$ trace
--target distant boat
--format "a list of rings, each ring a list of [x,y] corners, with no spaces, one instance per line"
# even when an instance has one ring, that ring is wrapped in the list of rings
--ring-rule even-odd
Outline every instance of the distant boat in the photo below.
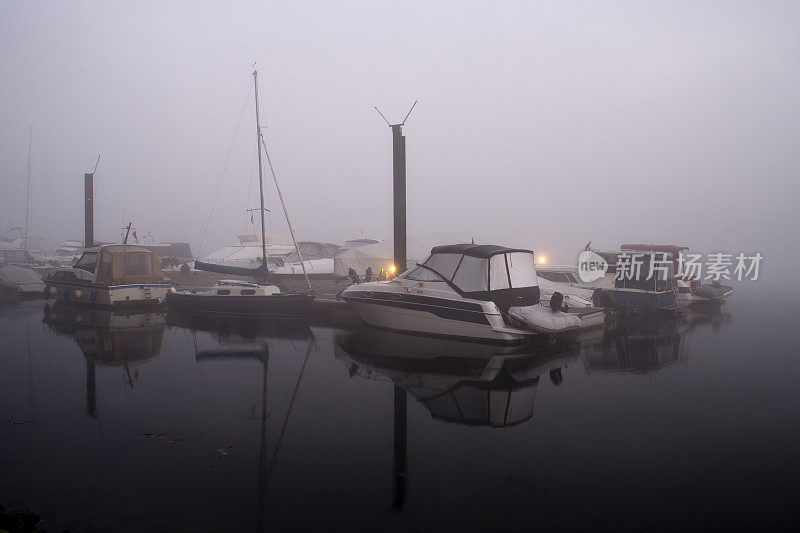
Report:
[[[209,289],[176,291],[168,294],[167,302],[170,307],[184,311],[207,314],[241,316],[298,317],[307,313],[314,299],[309,282],[309,293],[292,293],[282,294],[277,286],[233,280],[222,280]],[[270,272],[268,266],[268,248],[264,212],[262,149],[269,159],[260,129],[257,71],[254,71],[255,101],[259,178],[261,233],[261,255],[259,264],[242,266],[195,261],[195,269],[227,274],[266,279]],[[292,238],[292,243],[302,264],[302,253],[296,242],[283,198],[278,187],[278,191]]]
[[[8,264],[0,264],[0,301],[16,301],[26,299],[41,298],[45,296],[45,285],[40,275],[32,269],[20,266]]]

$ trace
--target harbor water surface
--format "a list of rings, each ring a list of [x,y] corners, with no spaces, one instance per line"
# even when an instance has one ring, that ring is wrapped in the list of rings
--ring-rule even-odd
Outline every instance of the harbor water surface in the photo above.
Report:
[[[597,332],[574,346],[548,345],[521,353],[508,349],[398,335],[360,327],[355,320],[325,323],[201,320],[164,313],[122,316],[65,307],[44,310],[44,301],[0,307],[0,505],[37,512],[46,531],[253,531],[315,528],[329,530],[424,530],[599,529],[750,528],[796,529],[800,526],[800,376],[793,296],[741,291],[719,311],[695,310],[676,318],[636,323],[611,335]]]

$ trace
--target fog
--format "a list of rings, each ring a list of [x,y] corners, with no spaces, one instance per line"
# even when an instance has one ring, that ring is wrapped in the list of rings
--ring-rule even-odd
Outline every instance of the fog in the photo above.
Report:
[[[392,134],[373,106],[396,122],[419,100],[407,124],[408,233],[467,230],[487,241],[533,248],[554,262],[572,263],[587,241],[603,249],[627,242],[675,243],[706,251],[762,252],[764,273],[778,274],[780,261],[793,260],[800,251],[797,208],[800,156],[800,5],[796,2],[538,3],[411,2],[289,3],[153,2],[50,3],[5,1],[0,6],[0,234],[24,224],[25,182],[29,127],[32,131],[31,234],[60,240],[83,237],[83,173],[91,171],[98,156],[95,227],[96,239],[118,241],[123,221],[161,241],[189,241],[198,256],[235,241],[238,234],[255,232],[246,210],[258,204],[251,66],[257,62],[265,137],[299,238],[337,242],[360,236],[392,237]],[[197,248],[241,110],[245,111],[201,250]],[[271,231],[288,235],[274,187],[268,187]]]

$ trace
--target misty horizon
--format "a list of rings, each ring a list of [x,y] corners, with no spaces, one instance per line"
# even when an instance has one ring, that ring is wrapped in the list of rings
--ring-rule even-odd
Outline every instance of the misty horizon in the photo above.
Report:
[[[118,240],[123,223],[132,222],[140,236],[149,232],[157,242],[189,242],[198,257],[237,241],[236,235],[261,231],[246,212],[258,204],[251,66],[259,68],[262,126],[298,239],[338,242],[361,237],[392,238],[391,135],[375,105],[393,122],[402,119],[415,100],[420,100],[406,125],[408,234],[465,230],[486,241],[530,248],[557,263],[572,263],[585,244],[612,250],[624,242],[673,243],[704,251],[761,252],[768,264],[796,256],[798,143],[800,139],[800,35],[800,6],[789,2],[646,6],[621,2],[603,9],[585,2],[562,6],[515,6],[490,10],[479,4],[453,4],[239,7],[170,4],[148,8],[117,3],[72,5],[6,3],[2,7],[3,120],[0,147],[4,192],[0,206],[0,234],[24,224],[25,178],[29,127],[33,130],[31,178],[31,235],[59,240],[83,237],[83,177],[101,156],[96,178],[95,237],[107,241]],[[243,118],[202,248],[196,249],[240,112]],[[269,231],[289,235],[267,170],[265,178],[270,215]]]

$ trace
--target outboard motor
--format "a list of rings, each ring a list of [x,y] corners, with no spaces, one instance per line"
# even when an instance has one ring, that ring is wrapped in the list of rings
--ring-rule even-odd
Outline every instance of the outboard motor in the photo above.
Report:
[[[348,277],[353,284],[360,284],[361,280],[356,272],[353,268],[349,268],[348,273]]]
[[[563,307],[563,295],[559,292],[554,292],[550,299],[550,304],[549,302],[550,308],[554,311],[561,311]]]

